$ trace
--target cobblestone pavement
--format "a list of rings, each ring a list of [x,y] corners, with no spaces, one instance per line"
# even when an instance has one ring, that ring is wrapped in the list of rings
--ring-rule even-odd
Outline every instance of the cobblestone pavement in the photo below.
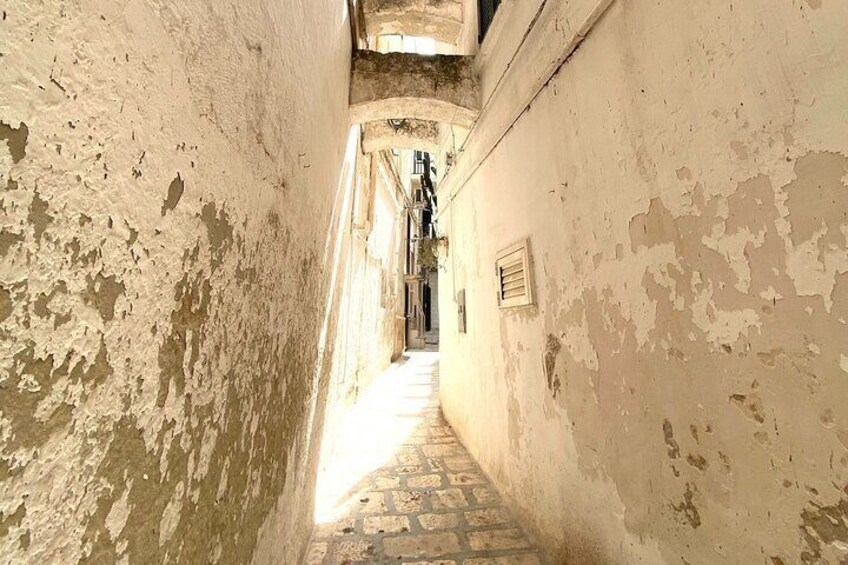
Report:
[[[376,382],[374,386],[386,386],[392,391],[383,397],[377,409],[388,414],[381,432],[389,433],[398,427],[393,422],[412,423],[382,465],[363,474],[344,495],[337,506],[342,509],[324,523],[317,523],[305,565],[344,565],[358,563],[387,563],[411,565],[541,565],[543,561],[506,508],[502,506],[498,494],[458,440],[442,415],[438,401],[438,353],[409,353],[403,366],[394,368],[390,379]],[[379,444],[381,428],[366,434]],[[368,439],[360,437],[362,445],[355,449],[368,451]],[[352,470],[355,465],[339,462]]]

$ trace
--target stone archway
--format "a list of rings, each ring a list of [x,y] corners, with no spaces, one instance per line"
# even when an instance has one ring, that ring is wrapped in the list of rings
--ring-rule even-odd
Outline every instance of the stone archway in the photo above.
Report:
[[[480,103],[472,57],[448,55],[427,56],[407,53],[390,53],[384,54],[371,51],[357,51],[353,57],[350,102],[351,119],[353,123],[361,123],[408,118],[452,124],[470,128],[478,115]]]
[[[436,122],[411,119],[404,119],[395,124],[385,120],[366,123],[363,127],[363,149],[366,154],[384,150],[397,149],[403,149],[423,151],[434,155],[438,152],[440,131],[440,125]]]
[[[404,35],[429,37],[445,43],[456,44],[462,29],[463,21],[462,0],[364,0],[363,5],[367,36],[390,35]]]

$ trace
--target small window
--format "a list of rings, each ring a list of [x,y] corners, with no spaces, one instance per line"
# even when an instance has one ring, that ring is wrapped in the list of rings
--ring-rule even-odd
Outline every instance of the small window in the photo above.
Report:
[[[421,175],[425,174],[426,168],[425,164],[426,160],[425,153],[420,151],[414,151],[413,172],[414,175]]]
[[[496,270],[498,289],[498,299],[500,308],[507,308],[533,305],[532,268],[529,251],[529,240],[524,240],[499,252],[496,261]]]

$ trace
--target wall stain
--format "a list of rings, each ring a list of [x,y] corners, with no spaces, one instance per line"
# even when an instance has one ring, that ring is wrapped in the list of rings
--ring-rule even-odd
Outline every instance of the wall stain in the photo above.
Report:
[[[659,197],[651,198],[648,210],[629,219],[630,257],[619,252],[577,267],[577,278],[604,280],[611,261],[626,262],[652,256],[641,282],[648,299],[649,341],[636,340],[637,322],[624,311],[624,299],[603,282],[583,288],[581,299],[574,300],[565,311],[548,330],[557,335],[584,335],[597,355],[598,370],[590,369],[585,360],[575,360],[573,343],[568,343],[556,364],[567,367],[571,376],[562,396],[578,449],[579,466],[585,477],[611,476],[627,509],[628,530],[639,535],[664,536],[652,513],[646,511],[645,493],[658,491],[656,457],[623,453],[620,444],[612,445],[596,430],[610,425],[629,430],[628,441],[644,446],[651,431],[641,429],[655,424],[656,404],[675,407],[675,416],[704,409],[712,422],[734,417],[724,406],[733,406],[756,426],[753,439],[772,453],[787,432],[761,429],[773,412],[785,410],[783,405],[765,407],[762,399],[791,395],[794,406],[816,401],[825,390],[839,397],[841,384],[827,377],[834,373],[833,354],[844,350],[847,325],[822,311],[819,297],[799,296],[786,264],[792,244],[783,226],[790,226],[796,243],[824,232],[827,243],[818,247],[839,254],[845,249],[846,191],[841,179],[848,173],[843,156],[810,154],[796,163],[796,185],[777,187],[766,174],[739,182],[730,195],[708,196],[702,184],[695,183],[690,212],[672,212]],[[701,453],[684,455],[688,466],[671,468],[675,477],[688,481],[683,503],[673,505],[693,528],[699,527],[703,518],[695,503],[699,491],[707,490],[707,497],[730,504],[729,494],[736,482],[730,463],[732,453],[736,468],[763,463],[739,458],[733,446],[737,436],[721,426],[708,437],[692,432],[693,440],[706,446],[722,445],[714,465]],[[848,311],[848,276],[837,273],[832,296],[834,313]],[[669,417],[663,422],[666,455],[673,460],[683,457]],[[757,375],[749,391],[739,390],[741,375]],[[815,192],[820,203],[810,209],[803,200],[806,192]],[[638,485],[628,471],[635,466],[645,470]],[[807,208],[799,226],[797,231],[794,207]],[[668,495],[674,483],[665,483],[659,488]],[[789,432],[804,438],[803,426]],[[604,403],[589,402],[596,395],[603,395]],[[702,309],[700,320],[694,315],[699,304]],[[689,181],[690,169],[679,173]],[[738,322],[738,331],[725,329]],[[790,215],[785,214],[786,191]]]
[[[701,471],[705,471],[709,466],[708,461],[701,455],[688,454],[686,459],[689,464],[694,467]]]
[[[0,324],[10,317],[14,309],[14,305],[12,299],[11,292],[7,289],[3,287],[0,287]]]
[[[49,308],[50,302],[59,294],[67,294],[67,286],[65,281],[59,281],[52,289],[49,294],[45,293],[40,293],[32,304],[32,311],[34,315],[40,318],[48,318],[52,313]]]
[[[159,349],[158,360],[160,371],[160,385],[157,404],[160,408],[164,406],[169,393],[170,384],[173,380],[178,395],[182,395],[185,389],[186,375],[184,371],[186,353],[189,352],[188,367],[192,370],[198,358],[201,338],[200,334],[208,318],[211,299],[211,285],[208,279],[197,278],[193,281],[189,280],[189,272],[175,286],[175,300],[178,306],[171,314],[171,331]]]
[[[0,121],[0,140],[5,140],[12,158],[13,163],[19,163],[26,155],[26,149],[29,131],[27,126],[23,121],[18,128],[13,128],[7,123]]]
[[[684,501],[679,504],[672,505],[672,508],[683,515],[690,526],[694,529],[696,529],[701,526],[701,518],[700,513],[694,503],[694,496],[697,489],[692,483],[687,483],[685,492],[684,493]]]
[[[49,206],[47,202],[41,198],[38,192],[35,192],[30,205],[27,220],[33,227],[36,241],[39,241],[47,227],[53,220],[53,216],[47,213]]]
[[[72,265],[87,268],[93,266],[97,259],[102,257],[102,253],[99,247],[94,247],[82,254],[82,246],[79,238],[73,237],[71,241],[64,244],[63,249],[66,254],[70,256],[69,258]]]
[[[759,396],[755,394],[734,394],[729,397],[730,402],[739,408],[745,416],[758,424],[763,424],[765,421],[765,414],[763,405]]]
[[[118,298],[125,293],[126,288],[123,282],[117,279],[116,275],[104,276],[102,272],[98,272],[95,276],[88,275],[86,278],[87,282],[87,288],[83,296],[84,302],[95,307],[103,321],[110,321],[114,319],[115,311],[115,305]]]
[[[802,563],[811,565],[821,563],[823,546],[835,543],[848,544],[848,497],[847,497],[832,505],[824,506],[810,500],[810,506],[802,511],[801,516],[802,523],[800,529],[808,548],[800,554],[800,559]],[[848,486],[841,492],[848,495]]]
[[[665,441],[667,448],[667,454],[670,459],[678,459],[680,456],[680,449],[678,443],[674,438],[673,427],[670,421],[666,419],[663,422],[663,430]]]
[[[210,202],[203,206],[200,217],[206,227],[207,235],[209,243],[209,249],[212,256],[211,264],[211,268],[214,273],[221,264],[224,255],[229,249],[231,245],[233,236],[233,228],[229,221],[228,213],[222,209],[217,212],[215,204]]]
[[[20,527],[23,520],[26,516],[26,505],[22,502],[13,513],[7,516],[0,512],[0,538],[4,537],[8,534],[10,529]]]
[[[544,357],[544,364],[547,383],[548,388],[551,392],[555,399],[560,392],[561,384],[559,376],[556,372],[557,357],[563,346],[554,334],[548,334],[546,342],[546,347]]]
[[[63,402],[44,418],[36,418],[36,408],[49,393],[56,382],[66,376],[71,383],[81,383],[84,388],[83,399],[92,390],[103,383],[114,372],[108,360],[105,342],[101,338],[100,347],[92,360],[83,355],[74,361],[70,353],[57,368],[54,356],[38,357],[35,351],[35,344],[31,342],[13,357],[13,369],[8,378],[0,383],[0,411],[12,424],[13,436],[4,446],[7,451],[14,451],[21,447],[38,447],[53,435],[65,429],[72,419],[72,406]]]
[[[169,186],[166,198],[163,202],[161,210],[161,215],[164,217],[168,211],[174,210],[179,202],[184,192],[185,184],[179,173]]]
[[[11,248],[25,239],[21,234],[12,232],[6,229],[2,229],[0,232],[0,257],[5,257]]]
[[[792,226],[791,239],[797,245],[814,237],[817,232],[827,229],[826,234],[817,242],[822,253],[832,245],[845,246],[845,239],[838,226],[848,223],[848,187],[842,182],[848,173],[848,157],[837,153],[819,152],[812,152],[798,159],[795,164],[796,179],[784,188],[789,195],[788,204]]]

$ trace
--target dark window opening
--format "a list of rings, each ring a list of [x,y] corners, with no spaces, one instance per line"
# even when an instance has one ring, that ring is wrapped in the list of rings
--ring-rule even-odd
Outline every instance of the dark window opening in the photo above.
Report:
[[[432,308],[431,303],[432,297],[429,283],[425,281],[423,285],[423,298],[422,302],[424,319],[424,330],[427,332],[431,331],[432,327]]]
[[[414,151],[413,174],[417,175],[421,175],[425,174],[426,168],[426,161],[428,161],[428,154],[420,151]]]
[[[478,0],[479,22],[479,32],[478,41],[482,43],[494,18],[496,12],[500,4],[501,0]]]

